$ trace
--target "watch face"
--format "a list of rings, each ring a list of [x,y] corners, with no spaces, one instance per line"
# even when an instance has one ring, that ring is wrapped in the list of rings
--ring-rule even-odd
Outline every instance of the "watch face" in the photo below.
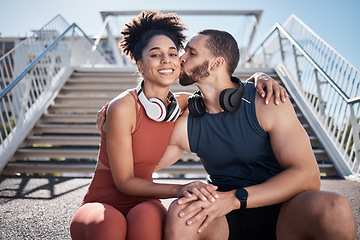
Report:
[[[248,195],[248,192],[244,189],[240,188],[242,189],[237,189],[236,192],[236,197],[239,199],[247,199]]]

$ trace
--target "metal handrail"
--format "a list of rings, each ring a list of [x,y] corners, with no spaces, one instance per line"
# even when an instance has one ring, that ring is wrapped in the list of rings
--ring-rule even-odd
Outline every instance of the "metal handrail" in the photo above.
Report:
[[[100,52],[107,61],[110,64],[114,64],[114,60],[112,60],[110,56],[106,53],[105,52],[101,47],[96,46],[96,47],[94,50],[92,47],[92,52],[95,52],[96,50]],[[73,25],[80,31],[89,42],[90,43],[94,45],[96,43],[91,39],[86,35],[86,34],[78,25],[74,23]]]
[[[355,97],[350,99],[349,97],[328,75],[313,59],[298,43],[280,24],[276,23],[273,27],[269,34],[263,40],[261,45],[256,48],[254,52],[249,58],[246,62],[251,62],[252,59],[261,48],[263,45],[271,36],[277,30],[281,32],[296,48],[313,66],[324,78],[338,93],[348,104],[353,103],[360,102],[360,95],[359,97]]]
[[[246,66],[251,67],[260,66],[273,67],[281,72],[285,80],[285,85],[288,85],[302,103],[302,110],[307,111],[307,115],[314,126],[314,130],[325,146],[341,176],[354,178],[360,181],[360,106],[359,71],[352,66],[339,54],[321,39],[308,27],[292,14],[286,22],[284,27],[277,23],[273,27],[246,62]]]
[[[5,54],[0,57],[0,61],[7,57],[12,53],[17,50],[20,46],[26,43],[26,41],[21,41],[20,43],[15,45],[14,48],[13,48]],[[40,28],[39,32],[46,28],[47,26],[57,19],[61,19],[61,21],[63,21],[68,27],[69,25],[66,21],[62,16],[58,14],[41,28]],[[34,33],[34,35],[32,37],[36,36],[36,33]]]
[[[4,87],[0,94],[0,171],[10,159],[18,147],[32,128],[43,112],[49,105],[72,72],[74,66],[85,64],[89,65],[90,60],[97,61],[90,63],[92,65],[97,63],[102,64],[110,64],[109,60],[99,47],[96,51],[91,51],[93,41],[74,23],[69,26],[60,34],[53,28],[38,31],[38,36],[32,37],[31,41],[24,40],[23,47],[16,46],[7,57],[11,57],[13,61],[12,65],[7,66],[5,61],[0,63],[0,78]],[[24,59],[29,62],[25,68],[17,62]],[[18,68],[22,67],[21,71],[14,71],[14,65]],[[39,53],[43,46],[47,47],[43,51]],[[16,75],[13,80],[7,83],[14,75]],[[45,34],[50,33],[49,36],[41,34]],[[6,75],[2,74],[5,70]]]
[[[58,37],[56,38],[54,42],[49,45],[38,57],[34,60],[7,86],[1,91],[0,96],[0,100],[16,86],[26,74],[32,70],[41,60],[44,56],[54,48],[66,35],[69,31],[76,27],[77,28],[82,32],[87,40],[92,44],[93,44],[92,40],[76,25],[78,24],[73,23]],[[108,61],[110,63],[112,63],[112,61],[99,47],[98,49]]]
[[[60,40],[64,38],[64,36],[77,24],[71,24],[63,34],[62,34],[50,45],[34,60],[12,81],[11,82],[11,83],[2,90],[0,94],[0,100],[8,93],[23,79],[26,74],[32,70],[49,51],[53,49],[55,45],[57,45]]]

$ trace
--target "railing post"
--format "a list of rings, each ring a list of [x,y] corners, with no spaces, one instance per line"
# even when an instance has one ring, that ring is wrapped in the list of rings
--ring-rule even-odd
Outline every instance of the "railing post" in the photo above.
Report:
[[[286,65],[285,62],[284,49],[283,51],[282,39],[280,31],[278,30],[279,43],[281,55],[282,61],[283,64]]]
[[[353,161],[357,162],[353,165],[360,165],[360,136],[359,138],[360,133],[360,129],[359,125],[357,121],[356,115],[354,109],[354,103],[351,103],[350,106],[350,119],[353,130],[353,138],[355,150],[355,160]]]
[[[115,59],[116,64],[123,66],[124,65],[120,52],[119,48],[117,44],[116,40],[112,34],[108,23],[106,26],[106,30],[107,29],[109,43],[112,49],[114,59]]]
[[[241,64],[242,68],[245,64],[245,58],[246,60],[249,56],[249,52],[257,30],[259,21],[261,16],[261,12],[260,14],[255,14],[255,22],[252,31],[250,35],[249,40],[244,52],[244,56],[241,62],[242,62]]]
[[[301,84],[301,75],[302,73],[299,67],[298,61],[298,57],[301,56],[303,56],[298,54],[297,55],[296,48],[294,45],[292,45],[293,49],[294,58],[295,62],[296,72],[299,84],[300,82]]]
[[[316,81],[316,85],[318,97],[319,109],[322,116],[326,115],[325,114],[325,108],[326,104],[324,100],[323,99],[321,91],[321,85],[323,84],[319,79],[318,74],[318,70],[316,69],[314,69],[314,72]]]
[[[75,35],[76,31],[75,33],[75,26],[72,30],[71,36],[70,39],[68,48],[69,58],[70,65],[76,65],[75,60],[75,58],[73,52],[73,48],[76,38],[75,40],[76,33]]]
[[[265,51],[265,49],[266,48],[262,47],[263,51],[263,53],[265,68],[269,67],[268,66],[267,55]]]

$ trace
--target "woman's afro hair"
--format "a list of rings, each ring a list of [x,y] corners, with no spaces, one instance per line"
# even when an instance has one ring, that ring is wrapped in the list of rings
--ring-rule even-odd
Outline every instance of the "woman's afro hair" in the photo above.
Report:
[[[184,26],[180,21],[180,19],[175,13],[171,13],[165,14],[158,11],[154,11],[150,10],[141,12],[138,16],[134,18],[128,23],[125,26],[121,33],[123,36],[119,43],[119,47],[121,48],[122,52],[135,61],[141,60],[141,55],[143,50],[146,46],[152,37],[156,35],[165,35],[171,39],[179,50],[183,49],[186,38],[183,32],[186,28]]]

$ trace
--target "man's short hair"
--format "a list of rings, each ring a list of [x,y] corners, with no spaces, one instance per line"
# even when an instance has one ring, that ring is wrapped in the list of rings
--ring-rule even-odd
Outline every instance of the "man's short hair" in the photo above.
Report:
[[[215,57],[224,57],[227,64],[227,70],[230,76],[232,75],[236,68],[238,64],[240,58],[240,54],[239,50],[238,45],[234,37],[229,33],[225,31],[218,30],[212,29],[207,29],[202,31],[197,34],[203,34],[209,37],[206,43],[206,46],[211,52]]]

